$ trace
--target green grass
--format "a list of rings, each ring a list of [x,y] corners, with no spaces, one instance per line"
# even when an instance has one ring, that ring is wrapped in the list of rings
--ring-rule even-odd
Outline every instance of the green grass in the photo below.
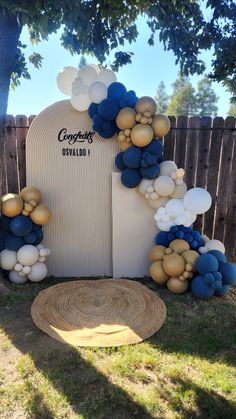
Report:
[[[73,348],[51,339],[35,327],[30,316],[30,307],[34,298],[41,289],[59,282],[53,277],[41,284],[29,284],[13,287],[13,293],[2,300],[0,304],[0,415],[1,419],[18,417],[39,419],[54,418],[82,419],[180,418],[209,418],[236,418],[235,402],[236,388],[235,365],[235,317],[236,295],[235,291],[231,291],[230,295],[223,299],[214,298],[208,301],[197,300],[190,293],[180,296],[173,295],[166,290],[147,280],[142,281],[162,297],[167,307],[167,319],[160,331],[148,340],[136,345],[113,348]]]

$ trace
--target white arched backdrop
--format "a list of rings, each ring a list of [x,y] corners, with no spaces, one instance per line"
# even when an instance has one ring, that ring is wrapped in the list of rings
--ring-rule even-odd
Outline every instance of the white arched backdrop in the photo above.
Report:
[[[118,143],[115,135],[110,139],[103,139],[96,133],[92,134],[92,122],[87,112],[78,112],[71,105],[69,99],[54,104],[42,111],[35,119],[31,125],[26,139],[26,159],[27,185],[35,185],[42,191],[45,204],[52,209],[53,217],[50,223],[44,227],[45,238],[44,243],[52,250],[47,262],[50,275],[71,277],[78,276],[84,277],[91,276],[125,276],[132,277],[145,275],[148,270],[148,252],[152,245],[156,230],[153,219],[153,211],[142,196],[135,190],[128,190],[122,186],[119,180],[120,175],[115,173],[114,158],[118,151]],[[80,133],[76,142],[70,143],[63,135]],[[92,137],[92,142],[87,140]],[[83,136],[88,138],[78,138]]]

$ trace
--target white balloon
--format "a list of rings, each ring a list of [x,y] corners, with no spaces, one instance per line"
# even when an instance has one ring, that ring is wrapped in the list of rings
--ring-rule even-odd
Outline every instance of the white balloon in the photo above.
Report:
[[[98,76],[97,71],[93,68],[95,67],[88,65],[84,65],[78,72],[78,77],[79,77],[83,80],[84,84],[88,86],[88,87],[94,82],[97,80],[98,80]]]
[[[45,247],[44,249],[40,249],[39,252],[39,256],[43,257],[47,256],[47,250]]]
[[[72,92],[72,83],[77,76],[78,72],[78,69],[74,67],[70,66],[66,67],[65,67],[58,73],[56,81],[59,89],[64,95],[70,96]]]
[[[189,190],[188,190],[185,195],[183,199],[184,204],[186,209],[190,210],[193,213],[198,214],[202,214],[206,212],[210,208],[212,201],[210,194],[205,189],[201,188],[193,188]]]
[[[157,227],[162,231],[169,231],[170,229],[174,224],[172,221],[156,221]]]
[[[39,255],[38,249],[35,246],[31,245],[24,245],[18,250],[17,255],[17,260],[23,265],[31,266],[32,265],[36,262],[37,262]]]
[[[223,253],[225,253],[225,248],[224,244],[221,241],[214,239],[210,240],[208,240],[205,244],[205,246],[207,250],[208,251],[213,250],[217,250]]]
[[[29,266],[24,266],[22,270],[22,272],[26,275],[28,275],[31,271],[31,267]]]
[[[107,88],[105,84],[103,82],[99,81],[94,81],[96,82],[92,83],[88,90],[88,94],[90,101],[98,104],[99,103],[104,99],[107,97]]]
[[[39,282],[43,280],[47,275],[47,267],[44,263],[38,262],[35,263],[35,264],[31,266],[31,271],[29,275],[28,274],[28,279],[33,282]]]
[[[160,176],[155,180],[154,184],[154,188],[157,193],[161,196],[168,196],[173,192],[175,188],[175,184],[173,180],[168,176],[164,175],[165,176]]]
[[[78,95],[72,95],[71,98],[71,103],[73,107],[77,110],[82,112],[88,110],[89,106],[91,102],[87,94],[80,94]]]
[[[13,270],[15,265],[17,262],[16,251],[6,249],[2,251],[0,255],[0,265],[2,269],[7,270]]]
[[[90,67],[94,68],[97,73],[97,75],[100,71],[100,69],[98,65],[94,64],[89,64]]]
[[[174,218],[178,217],[183,213],[184,209],[183,201],[179,199],[170,199],[167,203],[165,207],[167,212],[169,216]]]
[[[153,186],[153,179],[147,179],[143,178],[139,185],[138,189],[141,194],[145,195],[146,192],[149,186]],[[154,188],[153,189],[154,191]]]
[[[46,260],[46,256],[40,256],[38,260],[38,262],[45,262]]]
[[[9,279],[12,283],[19,284],[23,284],[27,282],[27,277],[25,276],[20,275],[19,273],[13,270],[11,271],[10,271],[9,275]]]
[[[19,263],[16,263],[15,267],[14,268],[15,271],[17,272],[21,272],[23,269],[23,265]]]
[[[156,209],[157,210],[161,207],[165,205],[169,200],[169,197],[159,197],[158,199],[154,200],[149,199],[148,202],[148,203],[151,207]]]
[[[178,185],[176,185],[174,190],[172,194],[170,196],[171,198],[182,199],[185,195],[187,191],[187,187],[185,183],[183,182],[182,184]]]
[[[207,235],[203,234],[201,236],[205,243],[209,240],[210,240]]]
[[[171,175],[174,170],[174,173],[177,169],[177,165],[172,161],[167,160],[160,163],[160,176],[169,176]]]
[[[72,95],[87,94],[88,92],[88,86],[84,84],[82,79],[78,77],[73,81],[72,86]]]
[[[117,78],[115,74],[112,70],[108,69],[102,69],[98,75],[98,80],[104,83],[107,87],[114,82],[116,82]]]

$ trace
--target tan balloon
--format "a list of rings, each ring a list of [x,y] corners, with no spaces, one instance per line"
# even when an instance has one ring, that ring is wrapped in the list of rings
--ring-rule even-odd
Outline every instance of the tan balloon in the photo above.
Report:
[[[155,261],[150,267],[150,275],[152,279],[156,282],[161,285],[166,283],[166,282],[169,278],[169,277],[168,273],[167,275],[163,268],[163,264],[162,261]]]
[[[170,176],[171,174],[177,170],[177,164],[176,166],[175,162],[168,160],[164,160],[160,165],[160,176]]]
[[[29,203],[32,200],[37,202],[38,205],[40,203],[42,199],[42,195],[39,189],[33,186],[27,186],[21,190],[20,195],[24,201],[25,202]]]
[[[167,283],[167,288],[172,292],[176,294],[181,294],[185,292],[188,289],[189,283],[187,280],[182,281],[177,278],[172,277],[172,278],[169,279]]]
[[[121,151],[125,151],[126,150],[130,147],[132,146],[132,144],[130,141],[129,143],[125,141],[118,141],[119,143],[119,147]]]
[[[193,267],[193,270],[195,270],[196,261],[199,256],[198,252],[197,252],[193,250],[185,250],[187,251],[183,252],[181,256],[183,257],[186,262],[186,263],[190,263]]]
[[[169,245],[169,247],[175,251],[176,253],[181,255],[183,252],[190,249],[189,243],[187,241],[180,239],[174,239]]]
[[[142,114],[145,112],[149,112],[151,116],[155,114],[157,106],[156,107],[156,103],[151,97],[145,96],[143,96],[136,102],[135,109],[137,112]]]
[[[164,115],[156,115],[153,117],[152,126],[154,133],[154,135],[158,137],[162,137],[166,135],[169,132],[170,128],[170,122],[169,118]]]
[[[39,205],[35,207],[33,211],[30,213],[30,217],[35,224],[42,225],[47,224],[50,220],[52,216],[52,213],[50,209],[43,204],[39,204]]]
[[[173,192],[170,196],[172,198],[178,199],[182,199],[187,191],[187,186],[184,182],[180,185],[175,185],[175,188]]]
[[[185,262],[183,258],[177,254],[175,253],[173,253],[169,255],[165,255],[163,259],[163,266],[164,270],[169,276],[173,277],[177,277],[183,274],[183,273],[185,269]]]
[[[166,247],[161,245],[155,245],[151,250],[149,254],[149,259],[153,262],[162,260],[165,253]]]
[[[173,192],[175,188],[175,184],[173,180],[168,176],[158,176],[155,181],[154,184],[154,188],[157,193],[161,196],[168,196]]]
[[[159,197],[159,198],[155,200],[149,199],[148,202],[151,207],[156,209],[157,210],[161,207],[165,205],[169,200],[169,197]]]
[[[21,197],[17,194],[14,194],[10,193],[5,195],[1,198],[1,212],[6,216],[10,217],[14,217],[20,214],[22,214],[21,213],[23,209],[24,203]]]
[[[122,130],[124,130],[128,128],[131,129],[136,123],[136,118],[135,120],[136,114],[136,113],[134,109],[129,107],[124,107],[126,108],[121,109],[117,116],[116,121],[117,126]]]
[[[153,137],[153,130],[151,126],[149,125],[137,124],[132,128],[131,135],[131,139],[132,143],[138,147],[143,147],[147,145],[152,141]]]

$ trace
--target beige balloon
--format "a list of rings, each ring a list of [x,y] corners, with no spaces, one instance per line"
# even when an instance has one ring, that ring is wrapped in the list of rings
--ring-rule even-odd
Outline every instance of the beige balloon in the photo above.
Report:
[[[185,292],[188,289],[189,283],[187,280],[182,281],[177,278],[173,277],[169,279],[167,283],[167,288],[172,292],[176,294],[181,294]]]
[[[147,179],[143,178],[139,185],[138,189],[141,194],[145,195],[146,191],[149,186],[153,186],[153,179]]]
[[[161,261],[162,260],[165,253],[166,247],[161,245],[155,245],[151,250],[149,254],[149,259],[153,262],[157,261]]]
[[[50,220],[52,216],[52,213],[50,209],[43,204],[39,204],[39,205],[35,207],[33,211],[30,213],[30,217],[35,224],[42,225],[47,224]]]
[[[154,135],[158,137],[163,137],[169,132],[170,128],[170,121],[168,117],[164,115],[156,115],[153,117],[152,126],[154,133]]]
[[[42,200],[42,195],[39,189],[33,186],[27,186],[21,190],[20,195],[24,201],[25,202],[29,203],[32,200],[37,202],[38,205]]]
[[[175,185],[175,188],[173,192],[170,196],[172,198],[178,199],[182,199],[186,193],[187,191],[187,186],[184,182],[180,185]]]
[[[164,161],[160,164],[160,176],[169,176],[174,172],[177,170],[177,164],[176,166],[175,162],[168,160]]]
[[[156,103],[153,98],[147,96],[143,96],[136,102],[135,109],[137,112],[142,114],[145,112],[149,112],[151,116],[155,114],[157,106],[156,107]]]
[[[168,275],[172,277],[176,277],[181,276],[185,269],[185,262],[183,258],[179,255],[175,253],[173,253],[169,255],[165,255],[163,259],[163,266],[164,270]]]
[[[152,279],[156,282],[161,285],[167,283],[165,282],[169,279],[169,275],[164,271],[162,261],[157,261],[151,264],[153,265],[150,266],[150,270],[149,272]]]
[[[17,194],[14,194],[10,193],[5,195],[1,198],[1,212],[6,216],[10,217],[14,217],[20,214],[22,214],[21,213],[23,209],[24,203],[21,197]]]
[[[131,139],[132,143],[138,147],[143,147],[147,145],[152,141],[153,137],[153,130],[151,126],[149,125],[136,124],[132,129],[131,134]]]
[[[157,193],[161,196],[168,196],[173,192],[175,188],[175,184],[173,180],[168,176],[158,176],[154,183],[154,188]]]
[[[169,245],[170,248],[174,250],[176,253],[181,255],[183,252],[190,249],[189,243],[187,241],[180,239],[174,239]]]
[[[168,202],[170,198],[168,197],[159,197],[159,198],[155,200],[149,199],[148,202],[151,207],[157,210],[161,207],[164,206]]]
[[[129,107],[124,107],[126,108],[121,109],[117,116],[116,121],[117,126],[122,130],[129,129],[131,129],[136,123],[136,118],[135,120],[136,114],[136,113],[134,109]]]
[[[193,250],[185,250],[187,251],[183,252],[181,256],[183,257],[186,263],[189,263],[193,266],[193,270],[195,270],[196,261],[199,256],[198,252],[197,252]]]
[[[126,151],[128,148],[132,146],[132,143],[131,142],[129,143],[125,141],[120,141],[118,140],[120,151]]]

